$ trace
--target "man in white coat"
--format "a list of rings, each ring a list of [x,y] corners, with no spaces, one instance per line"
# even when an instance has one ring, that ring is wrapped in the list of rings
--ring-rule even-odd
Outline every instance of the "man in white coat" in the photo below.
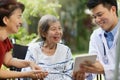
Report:
[[[80,64],[81,71],[79,71],[79,73],[74,74],[75,80],[84,80],[85,76],[87,79],[88,80],[92,80],[92,76],[90,75],[86,76],[82,74],[88,73],[103,74],[105,76],[105,80],[113,80],[114,76],[116,56],[116,47],[118,36],[119,29],[120,25],[120,22],[118,18],[117,7],[117,1],[115,0],[89,0],[87,4],[87,7],[92,11],[92,15],[97,25],[100,26],[98,29],[94,30],[91,36],[89,46],[89,54],[95,54],[97,55],[97,59],[95,63],[96,64],[91,64],[90,62],[86,62],[82,64]],[[120,80],[120,78],[118,79]]]

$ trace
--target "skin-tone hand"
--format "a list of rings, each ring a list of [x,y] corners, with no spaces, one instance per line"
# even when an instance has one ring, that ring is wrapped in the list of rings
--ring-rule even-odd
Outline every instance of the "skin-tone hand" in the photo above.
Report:
[[[23,72],[15,72],[11,71],[6,73],[7,72],[3,71],[0,73],[3,73],[7,74],[3,76],[7,76],[4,78],[8,77],[8,78],[23,77],[27,77],[35,79],[44,79],[48,74],[49,73],[45,71],[41,71],[43,70],[39,67],[41,66],[36,65],[34,62],[30,61],[22,60],[14,58],[12,56],[10,52],[7,52],[4,59],[4,65],[9,66],[14,66],[20,68],[29,67],[30,66],[32,70],[33,71]],[[14,73],[14,77],[13,75]]]
[[[96,61],[93,65],[91,62],[87,61],[83,62],[85,63],[80,64],[80,70],[76,72],[73,73],[73,79],[76,80],[85,80],[85,73],[90,73],[103,74],[104,73],[104,69],[102,65],[99,61]]]
[[[81,66],[83,68],[85,72],[90,73],[103,74],[104,74],[104,69],[102,65],[99,61],[96,61],[94,64],[89,61],[85,61],[84,63],[80,64],[80,68]]]
[[[0,70],[0,78],[27,78],[40,79],[44,79],[48,74],[48,72],[45,72],[44,70],[44,72],[40,70],[34,70],[22,72],[12,71],[4,70]]]
[[[73,72],[73,80],[85,80],[85,72],[83,71],[76,71],[78,72]]]
[[[39,70],[33,70],[31,71],[30,71],[27,73],[28,77],[32,78],[34,80],[41,79],[41,80],[45,78],[48,74],[48,72],[43,72]]]
[[[37,77],[32,79],[34,80],[38,80],[36,79],[44,80],[44,79],[48,74],[49,73],[45,71],[43,72],[42,73],[42,68],[34,63],[35,62],[30,61],[30,66],[32,70],[41,70],[41,72],[39,73],[35,73],[35,77]]]

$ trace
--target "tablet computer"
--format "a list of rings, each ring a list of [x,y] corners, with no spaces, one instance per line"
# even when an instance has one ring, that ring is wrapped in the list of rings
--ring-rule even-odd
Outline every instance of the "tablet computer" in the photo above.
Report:
[[[93,63],[97,60],[96,59],[97,55],[93,54],[82,54],[80,55],[75,57],[73,68],[73,71],[78,71],[80,68],[80,64],[84,62],[85,61],[89,61]]]

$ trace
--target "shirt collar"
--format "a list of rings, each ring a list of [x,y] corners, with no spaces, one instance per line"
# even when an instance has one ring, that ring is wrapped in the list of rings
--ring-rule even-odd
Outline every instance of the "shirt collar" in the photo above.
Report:
[[[120,25],[120,20],[119,20],[117,25],[114,27],[112,31],[110,31],[113,35],[114,37],[117,32],[118,28]],[[106,33],[106,32],[105,31],[105,33]]]

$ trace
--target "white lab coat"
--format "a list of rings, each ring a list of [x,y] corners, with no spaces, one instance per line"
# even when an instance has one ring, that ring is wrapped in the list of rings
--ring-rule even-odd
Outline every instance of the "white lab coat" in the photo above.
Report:
[[[104,31],[100,28],[96,29],[92,34],[90,39],[89,48],[89,53],[92,54],[97,54],[97,60],[99,60],[102,65],[103,65],[105,73],[105,80],[113,80],[115,67],[116,55],[116,48],[118,33],[118,29],[114,37],[114,39],[112,47],[109,49],[107,43],[107,42],[104,36]],[[104,44],[106,51],[106,57],[105,54],[103,44]],[[120,25],[120,21],[117,26],[115,27],[119,27]],[[120,78],[118,79],[120,80]]]

